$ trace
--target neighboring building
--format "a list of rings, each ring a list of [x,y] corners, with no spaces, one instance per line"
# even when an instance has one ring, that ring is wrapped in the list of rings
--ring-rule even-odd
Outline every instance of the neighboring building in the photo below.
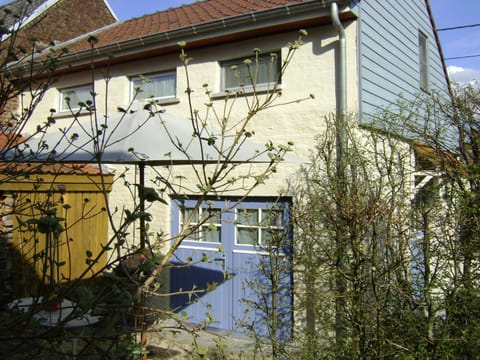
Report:
[[[325,129],[325,115],[347,111],[359,114],[360,122],[368,121],[370,116],[383,107],[394,106],[400,96],[407,100],[426,92],[447,90],[447,81],[427,4],[424,0],[385,1],[375,0],[266,0],[262,1],[230,0],[205,0],[108,26],[61,45],[69,47],[70,53],[63,56],[57,83],[48,90],[33,114],[30,130],[47,118],[52,108],[58,109],[55,116],[58,125],[67,124],[71,117],[65,97],[73,98],[72,104],[89,99],[93,85],[100,99],[107,94],[104,74],[108,74],[108,110],[125,107],[132,101],[142,104],[142,99],[132,99],[135,86],[144,87],[146,97],[152,96],[170,113],[186,118],[189,113],[186,93],[187,79],[179,58],[178,41],[186,41],[186,51],[192,58],[189,68],[193,105],[201,110],[206,101],[202,84],[208,83],[214,103],[222,104],[230,90],[236,87],[230,75],[232,64],[241,69],[245,57],[252,56],[254,47],[260,49],[260,57],[275,53],[279,62],[288,52],[287,43],[296,40],[299,28],[309,31],[302,46],[298,49],[286,74],[281,79],[282,101],[291,105],[272,108],[257,115],[250,126],[256,133],[251,139],[260,145],[270,140],[274,143],[294,142],[294,154],[300,159],[307,159],[318,135]],[[256,296],[243,288],[243,283],[257,276],[252,266],[263,254],[253,245],[262,241],[263,229],[253,217],[261,219],[264,211],[270,207],[286,184],[287,179],[298,169],[298,164],[284,163],[265,186],[260,186],[239,207],[243,211],[229,212],[208,226],[213,230],[208,239],[186,239],[176,255],[181,258],[201,259],[205,253],[212,261],[196,266],[194,282],[187,279],[191,272],[172,275],[172,289],[188,289],[194,284],[221,283],[216,289],[202,297],[198,303],[190,304],[180,297],[171,301],[176,308],[185,310],[195,320],[200,321],[211,304],[216,326],[223,329],[235,329],[235,319],[242,319],[246,306],[242,299]],[[150,225],[151,232],[171,231],[174,236],[183,220],[177,202],[171,201],[170,208],[162,205],[150,210],[157,220]],[[281,229],[288,220],[288,208],[291,201],[285,193],[277,208],[276,225]],[[114,185],[110,198],[112,207],[123,208],[127,198],[121,186]],[[87,38],[92,35],[97,39],[93,56],[95,70],[93,83],[90,69],[92,54]],[[240,104],[231,114],[232,119],[241,117],[247,109]],[[106,113],[105,101],[97,101],[98,114]],[[315,99],[296,104],[295,100],[309,96],[314,93]],[[224,270],[232,274],[231,281],[222,282]],[[225,200],[217,196],[213,207],[221,207]],[[146,88],[141,76],[148,77],[151,81]],[[226,250],[222,256],[217,255],[219,246]],[[241,194],[229,193],[229,200]],[[267,76],[261,85],[268,86]],[[193,202],[196,194],[188,193]],[[182,284],[175,283],[182,278]]]
[[[0,25],[14,34],[14,39],[7,33],[2,32],[2,42],[5,46],[13,45],[13,50],[19,58],[25,55],[20,52],[19,47],[26,48],[26,54],[32,51],[32,39],[36,39],[35,43],[36,51],[41,50],[54,44],[60,43],[117,21],[116,17],[105,0],[16,0],[0,7]],[[10,113],[18,108],[18,102],[10,100],[7,104],[1,106],[4,113],[0,113],[0,123],[5,123],[9,118]],[[0,56],[7,56],[5,47]],[[9,57],[8,61],[15,60]]]

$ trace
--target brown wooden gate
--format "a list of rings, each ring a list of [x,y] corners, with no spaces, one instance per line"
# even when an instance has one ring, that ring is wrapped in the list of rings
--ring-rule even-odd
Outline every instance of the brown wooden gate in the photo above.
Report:
[[[103,269],[107,260],[107,254],[104,250],[108,241],[108,218],[106,210],[107,197],[111,189],[113,178],[113,174],[101,174],[97,168],[89,165],[72,167],[67,165],[49,166],[42,165],[40,173],[30,173],[26,176],[3,175],[0,184],[2,218],[0,223],[2,228],[2,239],[10,253],[8,257],[11,279],[2,279],[4,283],[10,283],[12,295],[17,296],[31,295],[44,292],[44,288],[55,283],[68,283],[75,279],[87,280]],[[59,225],[64,231],[44,233],[45,228],[53,229]]]

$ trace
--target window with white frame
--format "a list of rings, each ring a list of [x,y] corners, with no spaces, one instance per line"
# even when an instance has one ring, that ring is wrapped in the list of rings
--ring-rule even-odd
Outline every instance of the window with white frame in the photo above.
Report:
[[[272,240],[276,240],[274,243],[283,238],[286,224],[285,223],[284,210],[264,208],[250,208],[246,209],[236,209],[236,243],[239,245],[266,246],[272,243]]]
[[[219,209],[192,208],[186,207],[181,210],[181,218],[180,227],[186,226],[192,229],[192,233],[186,239],[187,241],[191,241],[215,243],[221,243],[221,213]]]
[[[428,39],[426,35],[420,31],[419,34],[419,64],[420,84],[420,88],[423,90],[428,91],[429,86],[428,85]]]
[[[87,84],[78,86],[59,89],[60,95],[60,112],[66,112],[72,110],[77,110],[81,108],[81,107],[85,108],[85,105],[91,105],[92,99],[92,90],[93,92],[92,84]]]
[[[130,78],[131,82],[131,100],[152,98],[157,99],[161,99],[176,98],[176,71],[169,71],[167,72],[160,72],[134,76]]]
[[[249,57],[244,57],[220,62],[222,73],[222,82],[221,91],[233,89],[243,88],[248,90],[253,87],[266,87],[280,81],[279,77],[281,65],[281,56],[279,51],[276,52],[253,55]]]

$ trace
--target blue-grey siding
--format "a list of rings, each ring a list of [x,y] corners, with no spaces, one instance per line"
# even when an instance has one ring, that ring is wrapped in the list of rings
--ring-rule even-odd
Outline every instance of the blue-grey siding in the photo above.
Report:
[[[400,97],[407,100],[417,98],[422,92],[420,87],[418,35],[420,31],[428,37],[428,44],[429,90],[434,91],[445,91],[447,86],[439,53],[424,0],[363,0],[358,2],[352,2],[352,7],[359,17],[358,37],[360,114],[362,121],[368,121],[369,116],[386,107],[395,107]]]

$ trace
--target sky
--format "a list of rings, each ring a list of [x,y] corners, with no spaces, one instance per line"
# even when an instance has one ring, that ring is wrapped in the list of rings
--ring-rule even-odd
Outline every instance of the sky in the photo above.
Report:
[[[460,82],[469,82],[473,80],[480,81],[480,26],[462,29],[443,31],[438,32],[446,61],[452,80]],[[429,0],[432,10],[437,29],[477,24],[480,24],[480,0]],[[111,7],[118,17],[122,20],[143,15],[149,13],[194,2],[194,0],[138,0],[134,1],[128,0],[108,0]],[[461,59],[449,59],[455,57],[468,56],[479,55],[476,57]]]
[[[451,76],[454,81],[463,82],[469,82],[473,80],[480,82],[480,26],[476,26],[462,29],[443,31],[438,32],[446,61]],[[470,25],[480,24],[480,0],[430,0],[430,3],[437,28],[438,29]],[[120,20],[125,20],[131,18],[140,16],[173,7],[195,2],[195,0],[107,0],[112,9]],[[475,56],[475,57],[460,59],[451,59],[463,56]],[[11,0],[0,0],[0,5],[11,2]]]

